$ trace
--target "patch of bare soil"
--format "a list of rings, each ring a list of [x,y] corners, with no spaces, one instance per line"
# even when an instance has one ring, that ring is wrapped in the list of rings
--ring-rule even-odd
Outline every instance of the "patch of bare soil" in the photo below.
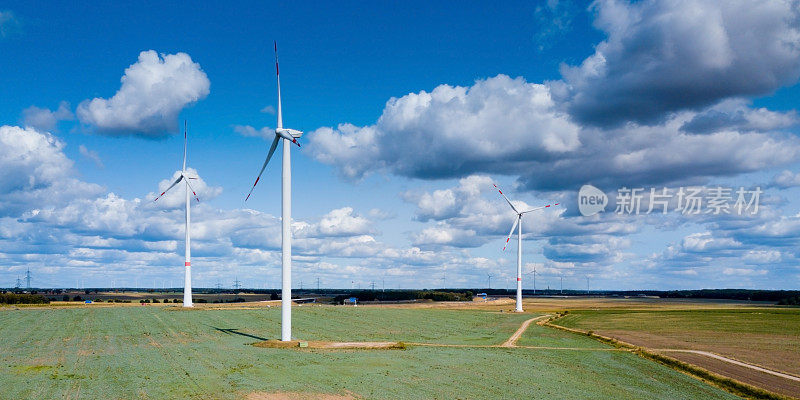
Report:
[[[351,393],[337,394],[302,392],[274,392],[270,393],[266,392],[254,392],[248,394],[246,397],[247,400],[354,400],[359,399]]]
[[[270,348],[296,348],[301,349],[305,348],[318,349],[353,349],[376,350],[388,350],[405,349],[407,345],[401,342],[341,342],[319,341],[303,341],[308,345],[305,347],[300,347],[300,341],[288,341],[268,340],[252,344],[257,347]]]
[[[380,349],[391,348],[396,346],[399,344],[396,342],[316,342],[314,344],[323,348],[348,348],[371,349]],[[311,346],[311,343],[308,344]]]

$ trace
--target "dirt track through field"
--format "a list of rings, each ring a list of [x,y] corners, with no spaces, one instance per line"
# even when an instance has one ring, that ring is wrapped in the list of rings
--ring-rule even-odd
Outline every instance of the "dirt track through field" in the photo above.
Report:
[[[523,322],[519,329],[506,341],[499,347],[515,347],[515,343],[521,336],[532,322],[546,318],[550,317],[550,314],[541,316],[529,319]]]
[[[498,345],[484,345],[462,344],[449,344],[427,343],[408,343],[411,345],[433,347],[456,347],[479,348],[520,348],[527,349],[550,350],[565,350],[588,351],[625,351],[627,350],[616,348],[572,347],[550,346],[519,346],[515,344],[531,324],[531,323],[551,317],[551,315],[542,315],[524,321],[514,334],[502,344]]]
[[[749,365],[741,365],[732,363],[702,354],[691,352],[669,351],[665,351],[661,354],[665,354],[686,363],[697,366],[726,377],[777,393],[796,398],[800,392],[800,382],[795,381],[754,369]]]
[[[800,377],[768,369],[755,365],[750,364],[733,359],[725,357],[706,351],[682,349],[656,349],[656,351],[667,352],[677,352],[697,354],[713,358],[737,365],[780,377],[800,382]]]

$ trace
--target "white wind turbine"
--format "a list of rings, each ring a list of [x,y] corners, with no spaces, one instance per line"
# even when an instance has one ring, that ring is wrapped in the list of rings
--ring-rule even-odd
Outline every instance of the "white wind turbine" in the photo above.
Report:
[[[154,199],[154,203],[168,191],[180,182],[185,182],[185,279],[184,290],[183,307],[193,307],[191,287],[191,265],[190,242],[191,237],[190,232],[190,198],[189,194],[190,190],[199,204],[199,199],[188,181],[198,178],[194,176],[188,176],[186,170],[187,148],[187,137],[186,122],[185,120],[184,139],[184,151],[182,168],[180,176],[165,190],[159,196]]]
[[[264,163],[245,201],[248,200],[277,147],[279,141],[283,141],[282,168],[282,292],[282,318],[281,341],[291,341],[291,335],[291,163],[290,142],[300,146],[297,140],[303,132],[296,130],[283,128],[282,119],[279,72],[276,42],[274,45],[275,53],[278,101],[277,106],[277,126],[275,130],[275,137],[271,145]]]
[[[521,229],[522,225],[521,221],[524,214],[554,206],[560,204],[558,203],[537,207],[521,212],[516,208],[499,188],[495,183],[494,186],[516,214],[517,216],[507,238],[503,251],[505,250],[513,233],[515,228],[518,228],[518,241],[517,264],[517,275],[516,310],[518,312],[523,312],[522,303],[522,233]]]

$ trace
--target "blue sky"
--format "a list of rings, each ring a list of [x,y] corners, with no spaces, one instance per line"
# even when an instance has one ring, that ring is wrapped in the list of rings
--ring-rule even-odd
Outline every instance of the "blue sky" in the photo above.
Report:
[[[182,276],[183,228],[180,195],[168,196],[161,205],[150,202],[180,167],[181,140],[178,125],[189,120],[189,164],[202,177],[197,188],[202,202],[193,212],[195,282],[201,286],[231,285],[236,276],[248,287],[276,287],[280,278],[280,160],[272,161],[249,203],[243,201],[268,148],[276,103],[272,40],[279,42],[284,125],[307,132],[293,158],[295,286],[320,279],[324,287],[350,287],[385,281],[388,287],[481,286],[491,272],[494,288],[512,284],[516,249],[501,250],[514,216],[491,185],[497,182],[513,199],[531,206],[561,201],[565,207],[525,217],[524,288],[532,288],[531,272],[536,267],[538,287],[554,286],[563,275],[565,288],[584,288],[587,275],[596,289],[735,287],[797,289],[800,233],[798,118],[794,106],[800,98],[800,29],[796,23],[797,7],[787,3],[662,1],[548,2],[411,2],[387,6],[355,2],[321,6],[315,2],[211,4],[113,3],[98,5],[3,3],[0,16],[0,168],[0,286],[9,286],[30,267],[36,286],[178,285]],[[605,212],[588,218],[577,213],[577,190],[590,183],[614,198],[620,187],[763,187],[758,215],[619,215],[610,204]]]

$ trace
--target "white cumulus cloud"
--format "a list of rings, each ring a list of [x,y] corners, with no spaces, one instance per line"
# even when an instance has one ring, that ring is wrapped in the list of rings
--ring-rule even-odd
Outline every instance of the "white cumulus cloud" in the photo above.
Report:
[[[184,53],[158,55],[154,50],[141,52],[137,62],[126,69],[124,75],[121,79],[122,86],[111,99],[99,98],[83,101],[77,108],[77,115],[82,123],[94,126],[98,132],[108,134],[130,134],[151,137],[162,136],[177,129],[177,117],[182,109],[206,97],[209,93],[210,82],[198,63],[193,62],[190,56]]]
[[[401,175],[428,178],[452,177],[487,169],[500,163],[510,166],[520,159],[550,159],[579,147],[578,127],[570,122],[568,116],[557,110],[546,86],[527,82],[521,78],[513,79],[503,74],[493,78],[478,81],[471,87],[440,85],[429,93],[424,91],[389,100],[381,116],[375,125],[363,127],[344,124],[335,129],[321,128],[309,135],[309,150],[318,161],[339,166],[340,172],[347,177],[357,179],[373,171],[388,169]]]

